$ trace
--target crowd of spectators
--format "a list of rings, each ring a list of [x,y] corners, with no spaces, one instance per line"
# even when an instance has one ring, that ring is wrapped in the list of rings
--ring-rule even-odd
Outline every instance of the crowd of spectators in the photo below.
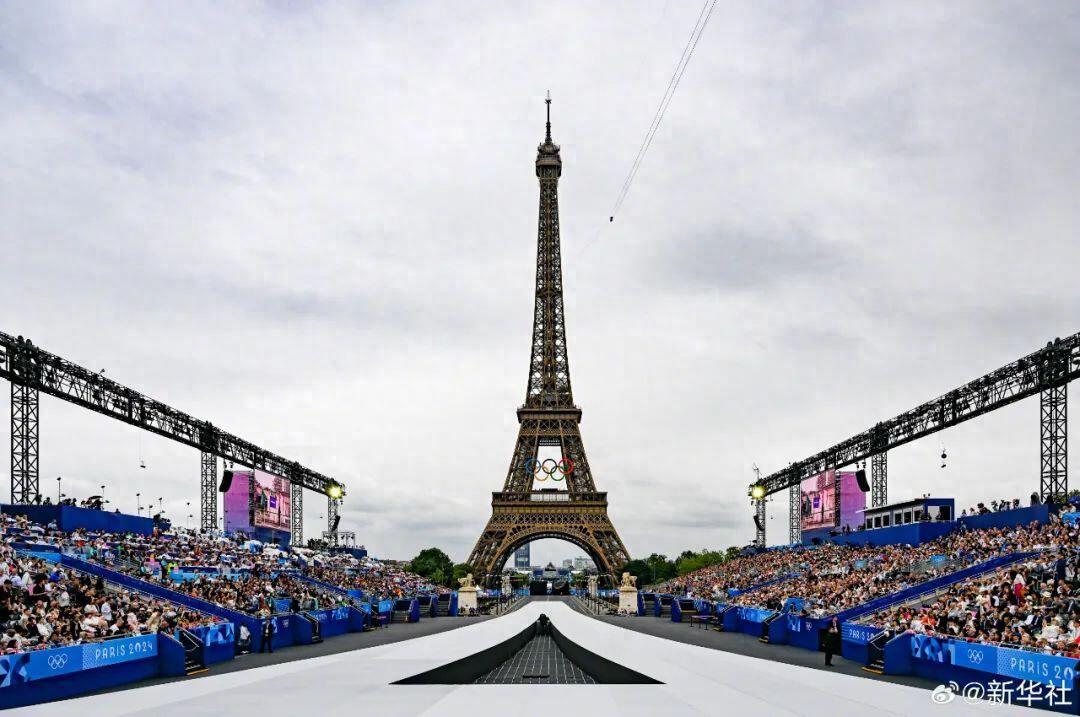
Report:
[[[327,565],[313,566],[305,570],[305,574],[325,582],[347,589],[361,590],[365,595],[383,599],[391,599],[416,594],[420,592],[431,592],[441,594],[451,592],[448,588],[434,585],[427,579],[396,566],[367,559],[361,559],[351,566],[337,565]]]
[[[882,547],[829,545],[810,551],[811,557],[803,563],[797,577],[737,596],[734,603],[781,609],[788,598],[801,598],[809,615],[817,616],[831,615],[888,594],[1003,554],[1044,549],[1053,545],[1054,525],[1033,525],[1025,527],[954,532],[918,546],[892,545]]]
[[[56,530],[56,526],[35,526],[31,524],[35,542],[48,545],[116,570],[219,605],[251,614],[266,615],[274,612],[282,600],[288,600],[289,611],[334,607],[351,601],[344,590],[359,589],[375,600],[444,589],[433,586],[426,579],[395,566],[367,558],[356,558],[346,553],[326,553],[302,548],[293,550],[281,549],[274,545],[226,536],[219,531],[157,530],[151,535],[117,534],[77,530],[67,533]],[[320,580],[340,590],[327,589],[298,577],[297,573]]]
[[[0,646],[5,654],[30,650],[65,646],[104,639],[196,627],[216,622],[215,618],[108,583],[102,578],[80,574],[33,556],[16,553],[10,543],[31,534],[26,520],[4,515],[0,524],[4,539],[0,549]]]
[[[1028,529],[1030,540],[1026,548],[1044,548],[1041,552],[1023,562],[1002,568],[990,574],[949,586],[932,599],[916,605],[906,605],[875,614],[864,621],[892,632],[910,631],[1067,655],[1080,658],[1080,532],[1075,525],[1069,527],[1056,521],[1037,529]]]

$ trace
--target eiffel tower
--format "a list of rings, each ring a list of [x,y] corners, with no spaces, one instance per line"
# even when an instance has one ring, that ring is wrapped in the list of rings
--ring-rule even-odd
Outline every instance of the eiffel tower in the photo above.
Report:
[[[580,432],[581,409],[573,403],[565,331],[558,203],[558,184],[562,167],[559,146],[552,142],[549,95],[545,141],[539,145],[536,166],[540,192],[534,317],[529,375],[525,404],[516,410],[520,428],[503,490],[492,494],[492,515],[468,559],[475,575],[492,585],[509,556],[523,544],[545,538],[559,538],[577,545],[592,558],[601,574],[612,574],[629,560],[628,553],[607,514],[607,494],[596,490]],[[540,457],[540,448],[560,448],[561,459]],[[537,490],[534,480],[546,486]]]

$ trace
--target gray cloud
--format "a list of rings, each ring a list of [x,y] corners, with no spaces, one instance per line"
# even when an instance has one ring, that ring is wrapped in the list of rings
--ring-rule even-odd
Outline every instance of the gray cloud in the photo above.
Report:
[[[488,516],[490,492],[501,487],[517,425],[512,411],[524,398],[534,271],[537,189],[532,163],[543,130],[542,95],[551,88],[555,139],[564,147],[561,200],[570,360],[591,465],[626,543],[639,553],[744,543],[752,527],[744,493],[754,463],[771,471],[1077,329],[1080,165],[1077,11],[1070,2],[823,5],[736,2],[718,8],[619,217],[608,223],[609,210],[698,9],[641,2],[616,8],[576,4],[355,7],[279,3],[268,6],[7,4],[0,11],[0,329],[33,337],[39,344],[348,482],[344,522],[377,554],[403,558],[434,542],[463,560]],[[178,517],[197,496],[197,455],[48,399],[43,403],[42,472],[77,494],[95,491],[102,480],[125,510],[153,492]],[[950,492],[963,501],[1029,493],[1037,472],[1037,409],[1022,404],[891,456],[892,495]],[[305,507],[308,533],[317,531],[326,506],[312,496]],[[783,537],[783,497],[770,504],[772,536]],[[541,556],[553,560],[577,549],[547,545]],[[953,459],[943,473],[936,458],[943,441]]]

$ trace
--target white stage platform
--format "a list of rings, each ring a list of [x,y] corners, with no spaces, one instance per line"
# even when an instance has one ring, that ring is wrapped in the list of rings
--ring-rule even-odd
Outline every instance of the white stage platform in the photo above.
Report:
[[[533,602],[506,616],[438,634],[351,652],[13,710],[10,714],[40,717],[71,717],[143,715],[157,717],[304,717],[428,715],[435,717],[463,715],[507,716],[560,710],[562,704],[569,714],[622,715],[799,715],[829,717],[852,715],[1040,715],[1040,711],[1001,705],[969,705],[959,698],[946,705],[935,704],[926,690],[777,663],[679,643],[608,625],[574,611],[566,603]],[[665,683],[661,685],[525,685],[399,686],[390,683],[450,662],[501,642],[534,622],[544,612],[567,638],[596,653]]]

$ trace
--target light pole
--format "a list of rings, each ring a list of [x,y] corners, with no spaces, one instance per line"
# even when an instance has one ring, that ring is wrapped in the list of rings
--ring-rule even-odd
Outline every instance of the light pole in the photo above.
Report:
[[[61,495],[61,485],[62,477],[57,476],[59,477],[56,478],[58,485],[58,498],[57,503],[59,504],[62,496]]]
[[[137,502],[137,513],[140,517],[141,515],[141,501],[140,499],[141,493],[137,492],[136,494]]]

